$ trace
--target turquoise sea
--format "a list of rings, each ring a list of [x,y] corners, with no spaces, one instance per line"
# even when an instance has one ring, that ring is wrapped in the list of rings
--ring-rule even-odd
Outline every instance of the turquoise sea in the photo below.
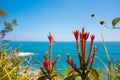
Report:
[[[50,52],[49,51],[49,42],[32,42],[28,41],[30,42],[24,41],[11,41],[13,42],[9,42],[9,46],[13,47],[12,48],[12,49],[19,48],[21,52],[25,52],[34,53],[33,57],[32,55],[32,60],[30,60],[30,64],[29,65],[33,68],[38,68],[42,66],[43,56],[44,56],[46,51]],[[71,57],[78,66],[79,66],[78,58],[76,50],[76,46],[75,42],[55,42],[53,46],[53,59],[54,61],[58,54],[59,56],[60,54],[60,58],[57,64],[56,65],[55,69],[60,72],[63,73],[64,73],[65,69],[70,66],[66,63],[67,58],[66,55],[69,54],[70,54]],[[113,64],[116,63],[120,63],[120,42],[106,42],[106,44],[111,60],[111,61]],[[94,45],[99,47],[98,52],[97,50],[96,56],[97,56],[103,60],[106,65],[107,65],[107,58],[104,47],[103,42],[94,42]],[[104,65],[99,61],[100,60],[96,58],[93,67],[99,69],[105,69]],[[90,42],[88,42],[87,45],[87,53],[89,52],[89,48]],[[25,63],[24,64],[25,66]]]

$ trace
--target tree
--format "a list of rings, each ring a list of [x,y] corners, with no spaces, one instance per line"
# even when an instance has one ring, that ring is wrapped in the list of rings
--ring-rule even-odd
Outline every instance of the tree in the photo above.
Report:
[[[1,25],[0,26],[4,26],[0,28],[1,29],[0,32],[0,36],[2,40],[5,36],[6,34],[7,33],[13,31],[13,26],[16,26],[17,24],[17,20],[15,19],[12,20],[12,22],[9,22],[3,19],[9,16],[9,15],[5,10],[1,9],[0,10],[0,23]]]

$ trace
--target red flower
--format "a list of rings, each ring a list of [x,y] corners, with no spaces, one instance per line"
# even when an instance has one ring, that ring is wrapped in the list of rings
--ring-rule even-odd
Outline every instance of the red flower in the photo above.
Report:
[[[48,70],[50,66],[50,61],[48,60],[44,60],[43,65],[43,66]]]
[[[80,31],[78,30],[74,30],[73,33],[75,37],[76,40],[78,40],[79,34]]]
[[[86,41],[88,39],[89,35],[90,34],[86,32],[84,34],[83,32],[83,37]]]
[[[75,65],[72,59],[68,56],[67,63],[68,61],[68,65],[69,63],[73,68]]]
[[[52,37],[51,32],[49,32],[49,34],[48,38],[51,44],[52,43],[54,42],[53,35]]]
[[[94,35],[91,35],[91,41],[93,41],[95,37]]]

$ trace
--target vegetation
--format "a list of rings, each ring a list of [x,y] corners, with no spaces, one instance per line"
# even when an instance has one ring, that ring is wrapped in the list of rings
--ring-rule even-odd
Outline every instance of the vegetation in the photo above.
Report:
[[[29,66],[26,66],[22,67],[22,63],[25,61],[25,57],[21,57],[17,55],[19,54],[17,54],[19,51],[17,48],[13,50],[9,49],[11,48],[7,46],[9,45],[7,44],[8,40],[4,40],[5,35],[9,32],[13,31],[13,28],[16,24],[17,26],[17,20],[15,19],[13,19],[11,23],[7,21],[4,20],[4,18],[8,17],[8,13],[2,9],[0,9],[0,15],[1,19],[0,21],[0,25],[4,27],[0,29],[2,29],[0,32],[0,80],[31,80],[36,79],[34,77],[30,75],[30,73]]]
[[[98,49],[95,45],[94,47],[93,44],[95,36],[93,35],[91,35],[91,40],[89,53],[87,58],[86,56],[87,52],[86,51],[86,43],[89,36],[89,33],[87,32],[85,32],[84,28],[82,28],[82,32],[78,31],[80,30],[75,30],[73,33],[75,37],[76,41],[76,45],[78,56],[80,67],[76,68],[78,67],[76,65],[70,57],[70,55],[68,55],[68,57],[67,61],[70,66],[71,66],[72,70],[70,70],[70,73],[68,70],[68,75],[69,73],[68,77],[65,78],[65,80],[74,80],[78,77],[79,77],[83,80],[87,79],[90,80],[91,78],[95,80],[100,80],[100,76],[96,76],[99,75],[96,70],[92,68],[93,63],[94,63],[96,52]],[[94,76],[93,74],[94,72]]]
[[[0,18],[1,16],[0,25],[4,27],[2,29],[1,27],[0,36],[0,80],[120,80],[120,64],[112,64],[110,58],[108,50],[104,40],[103,36],[102,36],[104,47],[108,61],[108,67],[104,62],[104,61],[97,56],[96,55],[98,48],[99,47],[94,46],[93,47],[94,43],[95,36],[93,35],[90,36],[91,39],[89,51],[88,53],[86,50],[87,39],[89,38],[89,34],[87,31],[86,33],[83,27],[81,32],[78,30],[73,31],[76,41],[76,48],[79,62],[78,63],[80,64],[76,64],[75,65],[74,60],[73,61],[68,53],[67,58],[67,62],[70,66],[70,67],[66,69],[66,73],[67,74],[63,75],[58,72],[56,72],[54,68],[60,57],[59,54],[56,58],[54,62],[52,58],[52,49],[54,41],[54,39],[50,31],[48,37],[50,43],[49,44],[49,52],[50,53],[46,52],[43,60],[42,66],[40,66],[40,70],[39,74],[32,73],[32,71],[30,68],[29,64],[32,64],[30,63],[26,64],[28,65],[23,66],[23,63],[28,61],[29,63],[29,60],[25,60],[28,58],[19,56],[18,57],[19,49],[17,49],[17,48],[13,50],[10,49],[10,47],[5,47],[8,45],[7,42],[4,41],[4,38],[7,33],[12,31],[14,26],[17,25],[17,20],[15,19],[13,19],[11,23],[7,21],[4,20],[5,17],[8,17],[8,13],[2,9],[0,9]],[[103,64],[106,68],[106,71],[101,71],[94,68],[92,66],[94,63],[95,58],[98,58]],[[113,20],[112,23],[114,26],[120,21],[119,18],[117,18]],[[105,23],[104,19],[99,22],[104,25]],[[93,17],[96,15],[92,14],[91,16]],[[31,56],[30,59],[31,61]]]
[[[39,76],[38,80],[44,80],[48,79],[51,80],[55,80],[56,78],[62,80],[63,80],[63,75],[55,71],[54,70],[55,65],[57,62],[60,56],[58,55],[55,61],[52,61],[52,48],[54,41],[53,37],[51,33],[50,31],[49,34],[48,38],[50,42],[50,46],[49,44],[50,48],[50,52],[49,57],[48,59],[48,53],[47,51],[45,57],[44,55],[43,68],[41,66],[40,70],[41,68],[40,77]]]
[[[15,19],[12,20],[12,22],[8,22],[8,21],[4,20],[4,18],[8,17],[8,13],[2,9],[0,9],[0,16],[2,19],[0,19],[0,24],[1,24],[1,26],[3,26],[3,29],[0,31],[0,36],[1,36],[1,38],[4,38],[6,34],[6,33],[13,31],[13,26],[17,25],[17,20]],[[4,21],[3,20],[4,20]]]
[[[109,29],[120,29],[120,25],[117,24],[120,22],[120,17],[114,18],[111,22],[111,24],[109,24],[106,22],[104,21],[106,20],[100,20],[99,19],[95,17],[95,14],[91,14],[91,17],[97,20],[98,21],[100,22],[99,23]]]

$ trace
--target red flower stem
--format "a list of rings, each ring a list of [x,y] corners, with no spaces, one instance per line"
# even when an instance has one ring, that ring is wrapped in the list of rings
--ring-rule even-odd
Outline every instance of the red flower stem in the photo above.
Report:
[[[83,36],[84,32],[84,26],[82,29],[82,42],[81,43],[82,47],[81,45],[82,51],[82,62],[81,67],[85,66],[84,65],[84,40]]]
[[[49,55],[50,59],[50,69],[52,66],[52,42],[50,42],[50,57]]]
[[[92,61],[90,65],[89,69],[91,69],[94,62],[95,57],[96,53],[95,51],[92,57]]]
[[[81,67],[83,67],[83,51],[84,53],[83,44],[83,37],[81,41],[81,46],[82,54],[81,63]]]
[[[79,62],[81,66],[81,60],[80,49],[78,49],[78,52]]]
[[[90,60],[90,58],[92,53],[93,41],[91,41],[90,45],[90,49],[87,61],[86,65],[87,67]]]
[[[78,39],[76,39],[76,46],[78,52],[79,47],[78,43]]]
[[[57,63],[59,58],[60,58],[60,55],[58,55],[54,63],[54,65],[52,65],[52,69],[54,69],[55,64]]]
[[[82,53],[82,33],[80,33],[80,49]],[[80,55],[79,59],[80,57],[80,64],[82,67],[82,57]]]
[[[80,35],[80,48],[82,51],[82,37],[83,37],[81,32]]]
[[[95,51],[92,58],[92,61],[90,65],[89,69],[91,69],[94,62],[95,57],[96,53]],[[88,70],[86,73],[86,77],[90,71]]]
[[[76,49],[77,47],[78,56],[80,64],[81,64],[81,61],[80,50],[78,43],[78,39],[76,39]]]
[[[84,42],[83,46],[84,44],[83,49],[83,65],[85,69],[86,65],[86,40],[84,40]]]

